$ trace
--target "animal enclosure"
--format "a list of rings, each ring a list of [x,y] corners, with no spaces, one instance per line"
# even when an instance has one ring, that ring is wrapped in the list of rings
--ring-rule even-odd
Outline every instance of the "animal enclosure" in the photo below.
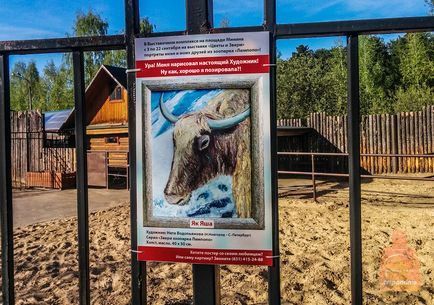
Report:
[[[261,274],[268,280],[268,293],[266,297],[269,304],[280,305],[282,300],[281,288],[296,296],[300,295],[300,286],[293,282],[288,286],[281,285],[280,264],[286,257],[279,250],[279,238],[277,190],[277,158],[275,130],[276,100],[276,44],[279,39],[308,37],[347,36],[348,99],[349,127],[347,146],[351,161],[348,165],[350,186],[349,219],[341,224],[349,230],[344,232],[346,239],[341,249],[350,249],[350,255],[341,261],[351,261],[351,266],[345,268],[345,274],[350,276],[351,304],[360,305],[372,299],[372,294],[363,292],[362,253],[361,241],[362,225],[359,162],[360,151],[358,118],[360,109],[359,90],[359,35],[423,31],[434,31],[434,17],[421,17],[298,23],[277,23],[276,12],[276,1],[264,0],[263,24],[232,28],[218,28],[213,25],[213,0],[187,0],[185,10],[187,18],[185,28],[175,33],[160,32],[151,34],[155,36],[181,35],[200,33],[223,33],[247,31],[267,31],[270,37],[270,50],[271,82],[269,87],[271,111],[271,159],[273,196],[272,200],[273,230],[273,266]],[[90,280],[96,278],[90,274],[89,259],[89,227],[87,171],[85,91],[84,52],[117,49],[126,50],[128,69],[135,70],[134,39],[140,35],[140,16],[145,16],[147,12],[139,12],[139,0],[125,1],[125,34],[100,37],[72,37],[57,39],[0,42],[0,199],[2,238],[2,297],[4,304],[15,305],[15,291],[23,288],[14,283],[14,258],[20,245],[14,241],[13,230],[10,146],[12,135],[9,129],[10,107],[10,59],[13,55],[58,52],[68,52],[72,54],[74,74],[74,97],[77,121],[75,126],[77,167],[77,201],[78,231],[71,230],[72,240],[78,242],[79,255],[78,260],[79,272],[78,289],[74,286],[71,294],[83,305],[90,304]],[[193,297],[194,304],[220,304],[220,291],[219,271],[217,267],[206,265],[192,265]],[[126,291],[131,288],[131,303],[135,305],[147,303],[147,270],[151,270],[154,275],[159,272],[138,261],[136,251],[128,245],[122,253],[131,253],[131,266],[127,268],[132,282],[117,291]],[[137,136],[135,121],[131,119],[129,125],[132,172],[131,177],[131,218],[126,217],[133,228],[137,227],[137,174],[135,170],[137,148],[134,144]],[[135,87],[135,75],[129,73],[127,89],[132,101],[128,106],[130,118],[136,114]],[[176,279],[171,272],[171,280],[159,280],[154,282],[173,284],[166,290],[160,285],[158,290],[173,301]],[[133,229],[131,233],[131,245],[137,245],[137,231]],[[288,274],[302,274],[306,279],[306,272],[288,272]],[[97,232],[108,232],[104,228],[98,227]],[[109,217],[106,223],[113,224],[113,217]],[[335,283],[328,281],[326,285],[332,288]],[[303,221],[299,226],[304,226],[311,221]],[[375,230],[373,237],[378,237],[379,230]],[[250,285],[244,276],[239,282],[245,281]],[[327,211],[317,215],[328,215]],[[31,234],[35,234],[35,230],[31,228]],[[348,292],[348,284],[343,289]],[[122,262],[130,261],[126,257]],[[51,238],[57,235],[50,233]],[[50,283],[55,281],[51,276]]]
[[[373,174],[406,173],[434,173],[434,106],[426,106],[421,111],[392,114],[368,115],[362,116],[360,121],[361,141],[360,149],[362,154],[361,161],[361,166],[365,172]],[[278,126],[303,127],[313,128],[306,136],[302,136],[279,139],[279,151],[294,151],[330,153],[348,153],[347,139],[348,135],[348,121],[347,116],[330,116],[323,113],[313,113],[306,119],[278,119]],[[347,172],[347,162],[345,157],[322,156],[317,159],[320,169],[327,172]],[[307,157],[293,156],[280,157],[281,165],[286,168],[303,167],[298,169],[305,170],[311,165]],[[432,155],[432,158],[420,158],[416,155]],[[377,156],[379,155],[392,155],[390,156]],[[406,155],[401,157],[395,155]]]

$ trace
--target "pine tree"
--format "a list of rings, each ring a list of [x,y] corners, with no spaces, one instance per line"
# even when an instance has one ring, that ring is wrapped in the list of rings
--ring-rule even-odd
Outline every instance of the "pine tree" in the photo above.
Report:
[[[290,117],[299,118],[307,116],[309,113],[321,110],[323,106],[326,102],[325,97],[325,93],[327,89],[323,81],[324,77],[324,71],[321,66],[320,61],[307,46],[299,45],[290,59],[278,61],[278,118],[286,118]]]
[[[328,113],[336,115],[341,114],[345,114],[347,110],[347,76],[346,53],[346,48],[341,45],[337,45],[331,49],[331,55],[327,61],[327,70],[325,74],[324,82],[327,87],[326,105],[322,110]]]
[[[381,38],[374,36],[361,36],[359,41],[360,83],[361,114],[386,113],[390,107],[390,99],[388,98],[388,94],[391,83],[389,74],[387,68],[391,59],[386,46]]]
[[[409,33],[404,36],[399,45],[395,45],[395,61],[398,65],[399,74],[401,78],[400,84],[396,91],[395,98],[396,101],[394,107],[396,111],[411,111],[418,110],[425,105],[434,104],[434,36],[430,33]]]
[[[11,75],[11,106],[12,110],[21,110],[40,109],[43,105],[43,100],[41,86],[41,82],[35,61],[31,61],[27,64],[23,62],[19,61],[14,64]]]
[[[43,89],[45,100],[47,106],[47,110],[61,110],[71,108],[74,106],[73,92],[72,77],[70,71],[67,70],[64,65],[57,67],[52,60],[45,66],[43,74]]]

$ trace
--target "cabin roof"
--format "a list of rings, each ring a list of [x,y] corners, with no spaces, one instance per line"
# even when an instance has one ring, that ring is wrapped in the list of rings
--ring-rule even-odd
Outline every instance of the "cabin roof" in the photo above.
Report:
[[[99,74],[101,70],[105,70],[117,83],[125,89],[127,88],[127,80],[126,69],[124,68],[114,66],[106,65],[102,65],[99,70],[96,74],[94,78],[95,79],[98,74]],[[91,82],[88,87],[88,88],[91,86],[92,82]]]
[[[107,65],[102,65],[93,78],[86,89],[85,94],[86,105],[87,123],[88,126],[93,117],[100,108],[105,101],[103,100],[98,101],[96,97],[101,89],[102,86],[114,86],[118,85],[125,89],[127,88],[127,80],[126,69],[124,68]],[[60,129],[70,129],[74,128],[75,122],[75,108],[70,112],[69,116]],[[98,103],[97,105],[94,103]]]
[[[44,113],[44,127],[45,131],[52,132],[58,132],[61,128],[64,123],[65,123],[72,111],[72,109],[68,109],[64,110],[47,112]]]

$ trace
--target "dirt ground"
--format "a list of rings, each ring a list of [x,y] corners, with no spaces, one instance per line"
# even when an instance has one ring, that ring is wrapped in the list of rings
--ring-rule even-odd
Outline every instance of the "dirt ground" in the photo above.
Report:
[[[425,304],[434,304],[434,228],[434,182],[385,181],[377,180],[363,184],[363,271],[365,304],[404,304],[408,305]],[[287,304],[343,304],[350,304],[349,227],[348,190],[341,183],[320,183],[318,203],[313,202],[308,193],[279,199],[280,219],[282,303]],[[17,228],[15,232],[16,294],[17,304],[78,304],[77,231],[76,218],[65,218]],[[90,217],[91,295],[92,304],[129,304],[130,282],[130,235],[128,204],[92,213]],[[379,285],[379,271],[382,264],[382,255],[391,245],[391,236],[398,229],[406,234],[409,247],[414,250],[420,264],[421,288],[416,292],[381,292]],[[174,305],[191,304],[191,266],[183,264],[148,263],[148,303],[154,305]],[[222,304],[267,304],[267,273],[265,267],[235,266],[221,266],[221,286]],[[281,184],[292,184],[282,180]]]
[[[14,227],[18,227],[46,221],[59,218],[69,217],[77,215],[77,193],[75,189],[71,190],[43,190],[33,189],[31,190],[17,191],[13,193]],[[89,188],[89,211],[95,211],[109,208],[117,206],[121,203],[129,201],[129,190],[121,190],[94,188]]]

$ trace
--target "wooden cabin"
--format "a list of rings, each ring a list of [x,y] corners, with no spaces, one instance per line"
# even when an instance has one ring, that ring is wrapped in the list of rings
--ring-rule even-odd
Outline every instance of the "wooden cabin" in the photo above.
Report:
[[[106,65],[102,65],[88,86],[85,93],[87,121],[88,177],[89,186],[104,187],[109,188],[128,187],[129,165],[128,128],[128,104],[126,79],[126,69]],[[63,127],[65,129],[70,129],[74,127],[74,113],[73,111]]]

